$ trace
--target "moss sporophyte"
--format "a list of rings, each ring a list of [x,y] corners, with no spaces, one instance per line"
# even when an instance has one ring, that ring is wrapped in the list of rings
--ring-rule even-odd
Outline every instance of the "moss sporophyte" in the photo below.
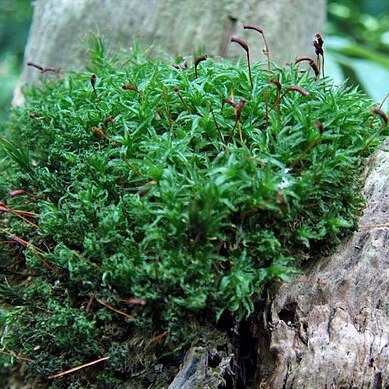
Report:
[[[129,381],[136,387],[147,387],[157,379],[168,383],[175,371],[166,368],[161,376],[154,368],[156,364],[178,366],[177,351],[194,342],[205,342],[220,335],[219,319],[228,317],[236,323],[252,314],[265,289],[291,279],[303,259],[314,257],[353,228],[364,203],[359,176],[362,163],[388,133],[387,115],[357,90],[335,85],[323,76],[323,40],[318,35],[314,45],[318,59],[302,58],[284,70],[271,63],[266,41],[266,64],[237,65],[203,56],[179,66],[144,57],[136,49],[129,58],[106,59],[98,41],[87,73],[70,73],[45,81],[44,66],[32,65],[43,73],[41,86],[25,88],[26,106],[15,109],[9,124],[10,137],[1,141],[0,216],[0,251],[3,280],[0,290],[2,323],[1,352],[26,365],[29,377],[50,377],[52,387],[70,387],[71,383],[92,388],[96,383],[115,386]],[[237,38],[231,40],[244,48],[250,61],[248,44]],[[314,73],[302,69],[301,62],[307,61]],[[260,27],[245,26],[263,35]]]

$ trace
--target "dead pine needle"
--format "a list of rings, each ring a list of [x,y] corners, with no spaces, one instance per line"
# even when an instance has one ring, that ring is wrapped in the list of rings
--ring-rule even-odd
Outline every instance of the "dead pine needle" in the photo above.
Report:
[[[249,76],[251,87],[253,90],[253,82],[251,70],[250,59],[250,52],[248,44],[243,40],[237,37],[233,36],[230,37],[230,42],[233,42],[238,44],[245,50],[247,59]]]
[[[389,223],[383,223],[381,224],[374,224],[370,225],[358,226],[358,229],[372,229],[376,228],[389,227]]]
[[[132,320],[134,319],[134,317],[114,307],[102,300],[96,297],[96,301],[100,303],[100,304],[113,311]]]
[[[124,156],[122,156],[122,159],[125,163],[130,169],[131,170],[139,177],[141,177],[140,173],[136,170]]]
[[[31,362],[34,360],[32,359],[18,355],[11,354],[11,353],[0,350],[0,354],[6,355],[16,359],[25,361],[29,362]]]
[[[95,364],[109,359],[110,358],[108,355],[107,357],[103,357],[98,359],[70,369],[62,372],[51,375],[46,378],[50,379],[55,379],[82,369],[84,368]]]

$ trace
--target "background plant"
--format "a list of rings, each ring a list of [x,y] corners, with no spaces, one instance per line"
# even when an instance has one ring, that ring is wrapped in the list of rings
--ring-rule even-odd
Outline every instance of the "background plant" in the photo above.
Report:
[[[30,0],[2,0],[0,3],[0,81],[1,85],[0,98],[0,123],[8,118],[10,103],[15,86],[20,73],[24,50],[33,9]]]
[[[328,22],[326,28],[328,55],[328,73],[337,81],[348,79],[349,84],[358,85],[377,101],[381,101],[388,92],[389,76],[389,4],[384,1],[356,0],[358,1],[344,0],[340,1],[330,0],[328,4]],[[384,106],[387,110],[387,101]]]
[[[363,160],[379,143],[386,132],[387,116],[378,108],[371,112],[371,102],[355,89],[333,85],[328,78],[318,79],[296,68],[265,70],[262,64],[251,64],[251,82],[246,66],[205,59],[188,68],[144,58],[137,49],[129,58],[106,59],[102,44],[96,40],[89,72],[69,73],[61,80],[44,80],[40,88],[27,88],[27,106],[15,110],[10,121],[10,138],[2,140],[2,148],[7,157],[1,163],[3,174],[0,179],[1,217],[0,221],[1,255],[6,276],[0,293],[5,311],[2,341],[3,352],[27,360],[29,374],[45,377],[103,356],[109,358],[89,375],[61,377],[54,385],[67,385],[73,381],[89,386],[101,381],[112,385],[127,381],[138,387],[171,377],[157,374],[154,364],[178,365],[173,353],[194,341],[220,344],[219,320],[237,323],[252,313],[264,290],[296,274],[300,262],[330,247],[351,227],[363,204],[358,177]]]

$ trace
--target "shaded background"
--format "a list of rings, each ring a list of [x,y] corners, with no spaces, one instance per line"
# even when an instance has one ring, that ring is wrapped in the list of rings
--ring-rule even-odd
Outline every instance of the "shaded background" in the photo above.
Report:
[[[348,84],[358,85],[374,100],[379,103],[389,91],[389,2],[385,0],[328,0],[328,19],[325,32],[324,32],[326,52],[326,73],[334,78],[337,84],[348,78]],[[24,48],[26,43],[33,10],[30,0],[0,0],[0,123],[4,122],[8,116],[14,87],[20,74]],[[384,107],[388,110],[388,101]]]

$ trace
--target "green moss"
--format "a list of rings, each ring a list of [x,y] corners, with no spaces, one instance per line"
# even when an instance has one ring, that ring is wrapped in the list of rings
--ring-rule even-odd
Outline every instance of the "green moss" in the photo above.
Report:
[[[310,256],[317,247],[327,247],[352,228],[363,203],[359,178],[362,161],[382,141],[381,123],[370,114],[371,102],[357,91],[333,85],[328,78],[317,80],[293,67],[266,71],[259,64],[252,66],[253,90],[245,66],[207,60],[199,65],[197,79],[193,67],[186,71],[157,60],[146,59],[134,52],[130,58],[109,60],[98,55],[98,49],[89,73],[69,73],[61,80],[43,83],[41,87],[26,89],[27,105],[14,111],[10,124],[12,139],[2,141],[5,154],[1,184],[2,201],[10,208],[37,214],[4,213],[0,221],[1,239],[15,242],[0,245],[4,259],[15,264],[20,277],[14,277],[12,307],[6,316],[1,343],[5,351],[30,358],[28,369],[30,375],[47,376],[107,355],[110,359],[82,375],[66,375],[52,385],[84,385],[91,388],[99,382],[114,385],[131,382],[141,387],[150,383],[154,365],[163,360],[166,366],[179,366],[173,353],[193,342],[221,336],[215,328],[218,316],[227,311],[237,321],[251,314],[264,289],[295,274],[302,259]],[[299,85],[310,93],[306,96],[286,88]],[[239,102],[246,99],[244,106],[233,108],[226,98]],[[92,72],[97,75],[96,96],[90,82]],[[8,191],[22,188],[26,193],[9,197]],[[282,88],[280,97],[271,79],[278,79]],[[168,382],[175,369],[164,375]],[[135,87],[123,89],[128,83]]]

